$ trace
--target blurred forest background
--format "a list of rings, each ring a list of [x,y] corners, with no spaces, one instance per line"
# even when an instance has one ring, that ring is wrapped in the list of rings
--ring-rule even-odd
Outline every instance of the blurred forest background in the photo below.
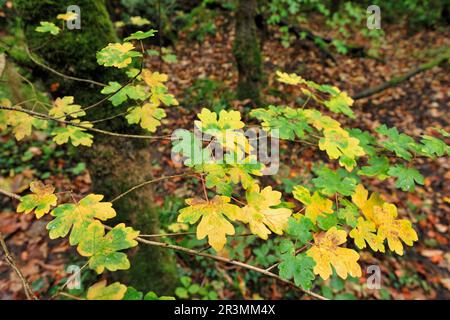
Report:
[[[335,85],[355,99],[356,120],[340,117],[342,123],[371,130],[383,122],[413,136],[427,133],[425,128],[438,127],[449,131],[449,106],[450,2],[443,0],[368,1],[320,0],[245,0],[225,1],[203,0],[78,0],[80,4],[90,3],[92,11],[81,11],[82,27],[91,30],[87,36],[74,42],[70,35],[60,41],[46,42],[38,37],[31,38],[29,25],[65,11],[70,2],[43,0],[0,0],[0,98],[6,97],[15,103],[29,99],[36,93],[43,102],[62,95],[75,95],[80,104],[98,100],[101,95],[89,93],[89,87],[55,75],[33,61],[26,46],[55,69],[65,73],[106,82],[110,74],[95,64],[95,52],[107,44],[138,30],[158,29],[158,33],[145,48],[148,55],[146,67],[169,75],[168,87],[181,104],[179,108],[169,110],[159,134],[170,135],[175,128],[192,129],[195,114],[205,107],[217,112],[223,109],[248,110],[258,106],[299,104],[289,87],[275,81],[275,70],[296,73],[315,82]],[[344,281],[335,276],[316,285],[317,292],[334,299],[450,299],[449,205],[450,165],[447,157],[440,160],[420,159],[418,168],[426,177],[424,185],[409,193],[397,189],[391,179],[371,186],[372,190],[379,190],[400,207],[400,214],[414,222],[420,241],[401,257],[392,254],[362,253],[362,263],[380,265],[382,272],[382,290],[367,290],[363,278]],[[0,188],[19,194],[25,191],[32,180],[39,179],[53,184],[57,190],[72,190],[77,197],[89,193],[118,194],[141,179],[143,171],[154,177],[182,172],[181,166],[171,161],[169,141],[146,146],[149,162],[141,160],[133,166],[118,159],[95,164],[94,170],[77,149],[68,145],[57,146],[45,131],[18,142],[5,132],[0,137]],[[149,249],[138,253],[154,262],[142,267],[135,258],[129,282],[142,290],[150,289],[182,298],[199,299],[298,299],[302,294],[259,274],[198,257]],[[49,240],[45,229],[46,219],[37,220],[31,215],[15,214],[16,201],[0,196],[0,230],[24,274],[40,297],[51,297],[67,278],[66,266],[85,264],[64,239]],[[177,213],[198,186],[198,178],[163,180],[119,205],[119,212],[150,211],[146,217],[136,217],[136,228],[155,233],[166,233],[195,230],[193,226],[175,224]],[[280,191],[291,192],[294,185],[308,183],[325,156],[301,145],[284,141],[279,175],[263,177]],[[274,249],[280,239],[260,240],[256,235],[231,241],[223,255],[267,268],[280,260]],[[21,281],[5,262],[0,261],[0,299],[24,299]],[[207,242],[191,236],[165,237],[168,242],[191,248],[204,248]],[[377,4],[381,10],[381,29],[367,28],[367,8]],[[97,277],[93,271],[82,271],[82,289],[72,290],[76,295],[95,282]],[[159,220],[148,231],[148,221]],[[54,10],[45,9],[54,4]]]

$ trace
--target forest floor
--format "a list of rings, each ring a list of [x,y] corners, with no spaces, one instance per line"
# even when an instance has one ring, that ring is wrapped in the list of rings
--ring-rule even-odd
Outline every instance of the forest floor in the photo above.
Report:
[[[402,257],[391,254],[382,255],[364,252],[361,259],[364,265],[378,264],[382,271],[382,285],[393,299],[450,299],[450,222],[450,169],[448,158],[438,160],[418,159],[418,168],[426,178],[424,186],[418,186],[413,194],[395,189],[393,181],[370,181],[371,191],[379,191],[399,207],[399,214],[412,220],[419,235],[419,242],[407,249]],[[264,69],[266,85],[263,91],[263,99],[268,104],[294,105],[289,87],[275,81],[275,70],[294,72],[315,82],[332,84],[352,95],[404,73],[431,59],[450,46],[449,30],[422,31],[410,36],[403,28],[387,27],[385,40],[380,49],[380,59],[333,54],[337,63],[326,59],[313,43],[306,40],[295,40],[289,48],[284,48],[276,35],[264,42]],[[179,100],[182,108],[172,108],[163,122],[162,134],[170,134],[173,128],[191,128],[196,113],[203,107],[213,107],[225,101],[230,108],[243,110],[244,102],[232,99],[232,93],[237,83],[237,74],[232,53],[233,28],[228,20],[218,19],[216,35],[207,37],[204,41],[194,43],[181,33],[173,49],[179,61],[162,65],[162,72],[167,73],[170,80],[169,89]],[[447,66],[438,66],[424,72],[397,86],[365,99],[357,100],[353,106],[357,119],[338,118],[351,127],[372,130],[382,122],[410,135],[431,134],[424,129],[438,126],[450,131],[448,120],[450,104],[450,73]],[[35,290],[46,297],[55,284],[66,276],[65,267],[70,262],[66,253],[72,250],[66,241],[50,241],[45,230],[46,218],[40,220],[0,209],[0,232],[7,234],[7,244],[16,257],[18,265]],[[326,159],[323,155],[298,144],[287,144],[291,151],[282,156],[281,163],[290,164],[281,167],[278,175],[272,178],[281,184],[286,178],[294,181],[308,178],[305,168],[311,168],[315,162]],[[23,298],[20,279],[0,260],[0,299],[14,299]],[[90,180],[88,172],[84,171],[72,178],[61,174],[49,178],[59,191],[71,189],[80,194],[89,192]],[[183,168],[173,163],[170,157],[170,142],[156,146],[154,151],[163,154],[155,168],[154,176],[183,172]],[[183,180],[168,180],[158,184],[157,203],[164,206],[166,194],[193,195]],[[5,181],[14,192],[22,192],[34,173],[26,170]],[[359,298],[383,298],[377,290],[361,290],[361,286],[349,282],[344,290]],[[159,70],[159,57],[150,57],[146,64],[150,69]],[[363,39],[353,39],[355,44],[368,47],[369,43]],[[275,290],[264,298],[283,298]],[[233,292],[227,292],[222,298],[236,298]],[[211,87],[215,89],[212,97],[204,93]],[[61,160],[51,164],[56,167],[66,165]],[[276,92],[289,93],[282,98]],[[326,36],[334,37],[333,31]],[[209,79],[202,82],[197,79]]]

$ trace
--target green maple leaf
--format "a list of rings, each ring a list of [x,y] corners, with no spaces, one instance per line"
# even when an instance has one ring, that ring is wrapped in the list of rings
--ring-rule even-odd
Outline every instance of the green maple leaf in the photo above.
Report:
[[[371,177],[376,177],[381,180],[382,180],[386,179],[389,175],[388,176],[388,171],[390,167],[389,159],[384,156],[380,156],[382,157],[377,157],[369,158],[367,163],[371,166],[365,166],[361,168],[358,172],[359,175],[363,175]]]
[[[397,178],[395,185],[398,189],[399,188],[404,191],[413,191],[416,183],[422,185],[424,184],[424,178],[417,169],[412,168],[408,168],[403,165],[397,165],[390,168],[388,174]]]
[[[314,227],[312,221],[308,218],[301,216],[301,218],[297,219],[290,217],[288,221],[287,233],[294,238],[299,241],[301,245],[305,244],[312,240],[312,233],[311,231]]]
[[[300,254],[295,256],[291,254],[287,253],[282,255],[282,260],[279,266],[279,275],[283,278],[289,280],[294,278],[294,282],[297,286],[301,286],[303,289],[308,290],[312,288],[312,282],[315,278],[313,271],[315,264],[314,260],[304,254]]]
[[[315,171],[318,177],[313,179],[312,181],[317,189],[319,189],[321,193],[330,196],[334,195],[335,193],[339,193],[343,195],[350,196],[354,191],[358,182],[355,178],[349,176],[349,175],[345,170],[341,169],[334,171],[329,168],[324,166],[316,170]]]
[[[372,157],[376,155],[376,150],[375,146],[377,145],[377,139],[373,136],[367,131],[363,131],[357,128],[352,128],[354,129],[346,130],[349,132],[350,136],[355,138],[359,140],[359,145],[362,147],[366,154]]]
[[[338,218],[345,221],[346,224],[352,227],[355,227],[357,223],[357,219],[359,216],[359,210],[354,204],[349,201],[345,199],[341,199],[340,202],[343,206],[338,209],[337,214]]]
[[[112,102],[113,106],[119,106],[130,98],[130,99],[143,101],[149,97],[149,93],[146,92],[144,86],[137,85],[135,86],[128,85],[128,86],[122,88],[122,85],[117,82],[109,82],[107,87],[103,88],[101,91],[102,94],[115,94],[108,99],[108,100]]]
[[[159,31],[152,29],[151,28],[148,32],[138,31],[132,34],[128,37],[123,40],[125,41],[136,40],[140,40],[145,39],[151,37],[152,37]]]
[[[67,143],[70,141],[72,145],[77,146],[81,145],[90,147],[93,142],[93,135],[86,132],[87,129],[69,125],[65,127],[60,127],[54,128],[51,134],[54,136],[53,140],[59,145]],[[79,120],[73,120],[72,123],[78,123],[86,127],[92,127],[92,124],[88,122],[79,122]]]
[[[59,34],[60,30],[60,28],[54,24],[55,23],[45,21],[41,21],[40,24],[40,26],[36,27],[35,31],[43,33],[47,33],[47,32],[55,36]]]
[[[134,247],[138,244],[135,239],[139,234],[139,232],[134,230],[130,227],[126,227],[123,223],[117,225],[105,235],[105,229],[101,222],[96,220],[90,224],[82,238],[77,248],[77,250],[82,256],[89,257],[89,267],[98,273],[102,273],[105,269],[112,271],[129,269],[130,263],[125,253],[118,251]]]
[[[279,138],[289,140],[294,140],[296,136],[300,138],[305,138],[307,132],[311,132],[312,129],[302,111],[288,107],[278,107],[271,105],[267,109],[259,108],[251,111],[250,115],[262,121],[262,126],[266,131],[270,131],[274,129],[277,129],[279,133]]]
[[[422,144],[420,147],[420,151],[424,154],[430,157],[438,156],[438,157],[442,156],[447,153],[448,154],[450,154],[450,147],[443,141],[437,138],[431,136],[425,135],[423,135],[421,140]]]
[[[388,150],[394,152],[397,156],[409,161],[412,157],[411,151],[418,151],[418,146],[415,142],[413,138],[403,133],[398,132],[397,128],[393,127],[388,129],[386,125],[382,125],[376,129],[376,133],[377,132],[388,137],[389,139],[381,142],[381,145],[385,147]]]
[[[172,141],[172,153],[180,153],[183,157],[183,161],[186,166],[191,167],[195,165],[201,165],[210,162],[211,158],[211,154],[210,150],[206,148],[202,149],[202,140],[193,133],[186,130],[176,130],[174,134]]]
[[[322,216],[318,216],[317,219],[317,224],[319,228],[326,231],[332,227],[336,226],[338,223],[338,219],[335,212],[332,212],[334,213],[328,215]]]
[[[75,204],[63,204],[54,209],[51,213],[55,218],[49,222],[46,228],[49,230],[49,238],[54,239],[66,236],[71,231],[69,242],[71,245],[75,245],[79,243],[87,231],[87,229],[94,220],[94,219],[106,220],[115,217],[116,213],[110,202],[101,202],[103,195],[90,194]]]

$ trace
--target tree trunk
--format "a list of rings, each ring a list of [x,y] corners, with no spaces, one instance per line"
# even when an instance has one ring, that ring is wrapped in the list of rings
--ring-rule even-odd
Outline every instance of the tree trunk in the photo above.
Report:
[[[126,82],[126,78],[122,72],[114,68],[107,68],[97,65],[95,53],[109,43],[118,41],[107,12],[104,0],[79,0],[75,2],[81,8],[81,30],[65,30],[51,41],[47,42],[51,35],[38,33],[34,30],[40,21],[54,21],[57,14],[64,13],[72,1],[40,0],[16,0],[14,3],[24,23],[24,29],[29,48],[48,65],[62,73],[106,83],[110,81]],[[137,184],[151,178],[151,149],[147,142],[131,140],[96,134],[92,148],[78,149],[87,163],[93,180],[93,189],[95,193],[104,194],[106,200],[110,200],[119,194]],[[131,270],[113,274],[114,278],[118,274],[122,281],[141,290],[153,290],[161,294],[172,293],[177,283],[177,270],[174,256],[170,251],[141,245],[131,256]],[[153,205],[153,194],[151,185],[130,194],[114,203],[114,207],[118,213],[117,222],[125,222],[144,233],[155,233],[159,231],[158,215]],[[54,95],[60,97],[66,95],[74,96],[77,104],[87,106],[100,100],[104,95],[100,94],[101,87],[90,84],[57,78],[36,66],[35,75],[43,80],[48,85],[56,83],[60,84]],[[123,133],[140,133],[139,128],[128,126],[123,116],[96,124],[96,128]],[[126,107],[112,107],[108,101],[89,110],[86,119],[91,120],[101,119],[123,112]]]
[[[233,53],[235,57],[239,74],[237,93],[238,99],[251,99],[254,104],[260,104],[260,88],[262,76],[262,58],[261,51],[255,19],[257,15],[257,0],[239,0],[236,11],[235,38],[233,48]]]

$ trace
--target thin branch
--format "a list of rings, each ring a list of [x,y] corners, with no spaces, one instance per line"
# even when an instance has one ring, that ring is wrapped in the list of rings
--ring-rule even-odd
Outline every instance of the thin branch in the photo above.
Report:
[[[154,140],[171,140],[170,136],[151,136],[143,135],[123,134],[117,133],[89,127],[76,123],[68,121],[57,119],[59,118],[54,118],[48,115],[25,109],[15,108],[16,107],[1,106],[0,104],[0,109],[15,111],[25,113],[38,118],[41,119],[54,121],[58,123],[72,126],[81,128],[89,131],[111,136],[119,137],[124,138],[147,139]]]
[[[0,244],[4,252],[5,258],[5,260],[7,263],[15,272],[20,279],[22,283],[26,296],[28,300],[38,300],[36,296],[34,294],[29,284],[18,267],[16,265],[14,259],[11,255],[8,249],[2,233],[0,231]],[[5,194],[4,192],[1,193]]]
[[[168,176],[164,176],[157,178],[151,180],[145,181],[129,189],[121,194],[117,196],[112,200],[110,202],[112,203],[118,200],[131,192],[135,191],[136,190],[149,184],[168,179],[179,177],[183,177],[188,176],[193,174],[190,173],[183,173],[185,174],[180,174]]]
[[[13,198],[19,200],[22,198],[17,194],[12,193],[2,189],[0,189],[0,194],[2,194],[8,197]]]
[[[93,84],[99,86],[105,87],[108,85],[92,80],[88,79],[84,79],[72,76],[66,75],[44,64],[40,62],[32,56],[32,54],[29,49],[28,46],[25,46],[25,49],[28,56],[34,63],[43,68],[63,78],[75,81],[88,83]]]

